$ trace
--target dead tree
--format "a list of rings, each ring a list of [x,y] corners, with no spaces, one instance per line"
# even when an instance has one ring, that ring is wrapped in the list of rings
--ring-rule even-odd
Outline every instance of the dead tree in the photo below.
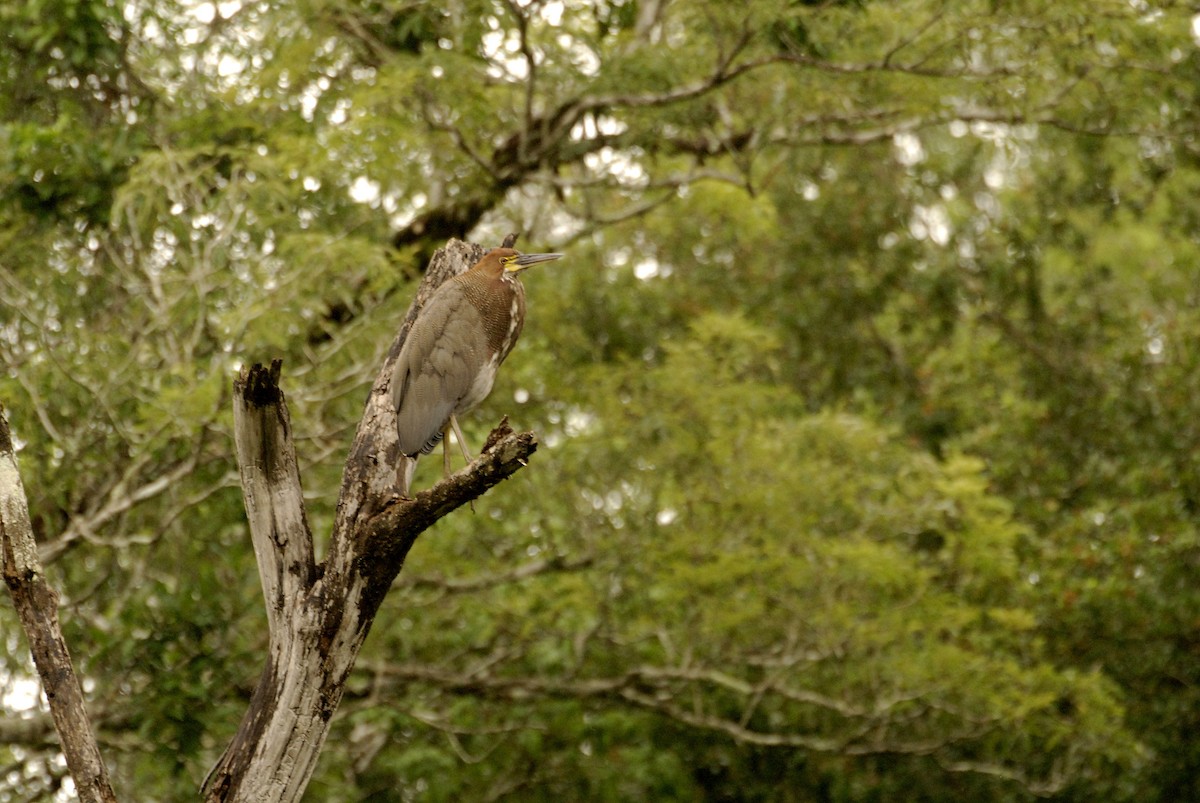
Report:
[[[244,500],[267,610],[269,651],[251,702],[233,739],[205,781],[202,797],[207,801],[299,801],[312,774],[345,685],[377,611],[418,535],[452,510],[476,498],[524,466],[538,444],[532,432],[514,433],[504,420],[491,434],[477,460],[411,499],[398,498],[394,482],[397,453],[394,412],[389,408],[389,384],[395,359],[422,305],[443,281],[468,269],[486,252],[482,247],[452,239],[432,260],[405,319],[372,386],[345,466],[327,558],[317,564],[305,510],[287,403],[280,387],[280,361],[243,370],[234,385],[234,432]],[[64,645],[45,668],[39,644],[62,640],[47,628],[55,610],[53,592],[15,588],[13,583],[43,581],[39,569],[22,568],[33,541],[9,538],[20,529],[20,512],[26,508],[13,459],[11,472],[0,471],[5,489],[0,514],[0,531],[4,536],[5,577],[14,593],[39,594],[40,607],[21,619],[32,642],[40,674],[69,679],[76,694],[48,694],[68,764],[79,785],[81,771],[98,786],[98,795],[83,800],[113,800]],[[10,442],[0,457],[12,458]]]
[[[0,542],[3,575],[19,618],[30,642],[30,647],[68,766],[75,782],[77,793],[83,803],[114,803],[115,798],[84,703],[83,692],[62,633],[58,616],[58,595],[47,581],[40,561],[29,515],[27,500],[17,467],[14,444],[5,412],[0,406]]]

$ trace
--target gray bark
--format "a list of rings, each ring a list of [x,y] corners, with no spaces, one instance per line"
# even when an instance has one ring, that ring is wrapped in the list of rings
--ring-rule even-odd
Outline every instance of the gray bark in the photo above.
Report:
[[[268,369],[255,365],[235,381],[235,437],[247,512],[268,613],[270,646],[264,670],[238,732],[204,784],[206,801],[299,801],[312,773],[348,677],[378,609],[418,535],[443,516],[519,470],[538,445],[532,433],[514,433],[504,422],[493,432],[479,457],[464,469],[411,499],[399,499],[394,486],[397,451],[394,413],[388,402],[392,367],[417,312],[440,282],[469,268],[484,254],[484,248],[454,240],[436,253],[403,324],[372,387],[345,468],[327,560],[321,566],[313,563],[312,537],[306,520],[286,401],[279,387],[279,362]]]
[[[115,803],[115,798],[84,703],[84,696],[62,633],[58,617],[58,595],[48,584],[40,562],[29,516],[27,500],[17,466],[10,428],[4,410],[0,406],[0,544],[3,554],[3,575],[26,635],[68,766],[74,780],[78,796],[83,803]]]

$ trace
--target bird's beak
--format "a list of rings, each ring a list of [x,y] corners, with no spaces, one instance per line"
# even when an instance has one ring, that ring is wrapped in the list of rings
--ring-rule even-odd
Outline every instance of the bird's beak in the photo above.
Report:
[[[527,254],[520,254],[515,261],[518,270],[522,270],[536,264],[550,261],[558,259],[564,255],[560,253],[531,253]]]

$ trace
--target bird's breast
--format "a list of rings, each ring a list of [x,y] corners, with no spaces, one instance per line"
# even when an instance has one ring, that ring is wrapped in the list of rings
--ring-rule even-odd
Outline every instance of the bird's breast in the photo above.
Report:
[[[485,399],[492,389],[500,362],[499,353],[492,353],[479,368],[468,389],[457,407],[457,412],[465,412],[473,408]]]

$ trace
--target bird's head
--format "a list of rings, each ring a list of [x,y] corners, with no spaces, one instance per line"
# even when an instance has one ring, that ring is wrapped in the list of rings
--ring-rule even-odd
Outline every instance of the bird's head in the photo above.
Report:
[[[537,253],[523,254],[511,248],[498,248],[492,250],[481,260],[481,264],[498,267],[501,273],[516,274],[535,264],[558,259],[564,255],[560,253]]]

